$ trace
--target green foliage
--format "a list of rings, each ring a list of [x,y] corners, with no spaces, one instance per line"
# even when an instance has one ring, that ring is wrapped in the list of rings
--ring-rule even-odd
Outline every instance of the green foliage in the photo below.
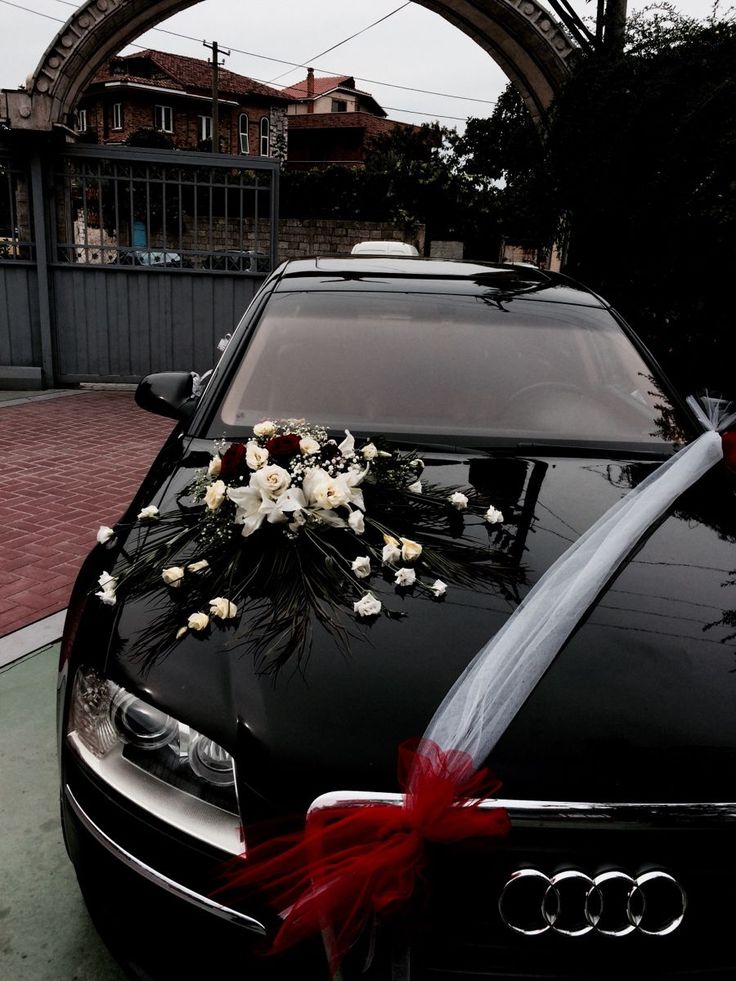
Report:
[[[610,299],[633,324],[680,382],[692,387],[708,384],[736,388],[724,368],[723,353],[733,325],[729,277],[736,261],[736,71],[736,25],[731,21],[698,23],[662,5],[648,15],[635,16],[630,23],[626,54],[618,60],[591,60],[581,66],[556,107],[547,140],[547,169],[559,213],[565,213],[572,231],[568,270]]]
[[[125,144],[132,147],[137,147],[157,149],[174,149],[175,146],[173,141],[163,133],[152,128],[143,127],[136,130],[127,137]]]
[[[469,118],[464,135],[453,138],[452,145],[460,170],[476,186],[496,196],[499,222],[503,236],[514,243],[546,244],[552,240],[556,212],[544,159],[544,147],[540,133],[534,124],[523,101],[510,84],[499,98],[490,118]]]
[[[474,180],[459,167],[453,146],[456,134],[436,124],[425,124],[421,127],[403,128],[375,137],[371,143],[365,166],[352,168],[337,166],[306,172],[284,168],[281,189],[281,209],[284,217],[335,218],[394,222],[404,228],[410,238],[419,224],[427,225],[427,239],[460,239],[466,242],[466,254],[489,258],[498,254],[499,232],[496,190]]]

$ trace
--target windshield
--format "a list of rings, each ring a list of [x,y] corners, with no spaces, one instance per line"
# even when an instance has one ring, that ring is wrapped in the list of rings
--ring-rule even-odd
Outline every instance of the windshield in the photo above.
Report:
[[[652,378],[650,370],[608,311],[598,308],[524,299],[389,292],[307,292],[273,294],[222,403],[219,433],[246,430],[262,419],[303,417],[329,428],[376,432],[454,436],[644,443],[672,439],[673,407]]]

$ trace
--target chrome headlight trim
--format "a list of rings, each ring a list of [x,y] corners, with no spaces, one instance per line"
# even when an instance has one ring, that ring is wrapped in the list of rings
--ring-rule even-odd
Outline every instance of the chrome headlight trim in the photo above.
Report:
[[[217,902],[190,889],[186,886],[173,880],[149,866],[123,848],[101,830],[84,810],[76,799],[70,787],[66,785],[64,789],[65,796],[76,817],[97,842],[126,866],[171,894],[209,913],[259,935],[266,936],[266,928],[261,922],[252,917]]]
[[[115,747],[102,759],[93,754],[74,731],[67,735],[68,742],[85,765],[96,777],[133,804],[139,807],[158,820],[177,830],[229,855],[241,855],[244,851],[241,825],[237,816],[169,784],[128,761],[123,755],[121,746]]]

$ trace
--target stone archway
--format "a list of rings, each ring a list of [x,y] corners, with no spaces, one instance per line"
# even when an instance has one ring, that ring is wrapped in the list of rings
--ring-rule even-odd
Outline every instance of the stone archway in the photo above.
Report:
[[[17,130],[48,131],[57,126],[70,126],[72,112],[81,93],[103,63],[128,43],[172,14],[195,4],[200,0],[87,0],[70,18],[54,39],[23,91],[5,91],[6,113],[10,127]],[[554,17],[535,0],[415,0],[437,13],[468,35],[489,53],[519,90],[535,120],[540,121],[569,73],[569,62],[577,48]]]

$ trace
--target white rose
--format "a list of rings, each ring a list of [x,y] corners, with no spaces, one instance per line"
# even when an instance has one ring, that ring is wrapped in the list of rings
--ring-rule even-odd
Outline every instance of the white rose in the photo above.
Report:
[[[408,486],[407,489],[410,493],[421,494],[423,490],[423,488],[421,480],[418,480]]]
[[[203,631],[209,625],[209,616],[202,612],[195,612],[189,616],[187,623],[190,630],[197,631]]]
[[[160,513],[158,507],[154,505],[147,505],[138,514],[138,519],[145,520],[154,520],[159,518]]]
[[[419,470],[421,472],[424,468],[424,464],[423,460],[419,458],[414,458],[416,459],[412,460],[410,465],[415,469]]]
[[[259,490],[269,497],[275,498],[282,494],[291,484],[291,477],[287,470],[277,465],[264,466],[251,477],[250,486]]]
[[[208,467],[208,476],[215,477],[219,477],[221,470],[221,458],[218,453],[211,458]]]
[[[400,539],[402,547],[401,552],[402,558],[406,561],[414,561],[419,558],[422,552],[422,546],[418,543],[412,540],[404,538]]]
[[[355,440],[349,430],[345,430],[346,438],[338,445],[338,449],[343,457],[348,458],[354,456],[354,450]]]
[[[305,437],[300,440],[299,447],[302,455],[312,455],[320,452],[321,447],[318,441],[311,437]]]
[[[230,619],[237,616],[237,605],[225,597],[216,597],[210,601],[210,615],[222,619]]]
[[[187,626],[182,626],[177,630],[176,635],[176,639],[179,640],[187,634],[188,630]]]
[[[363,556],[355,559],[351,565],[352,570],[358,578],[367,578],[371,572],[370,558],[367,556]]]
[[[184,568],[176,566],[163,569],[162,574],[162,578],[165,583],[175,588],[181,586],[181,584],[185,574]]]
[[[414,569],[400,568],[395,575],[395,584],[402,587],[408,587],[414,585],[416,581],[416,573]]]
[[[382,563],[385,565],[391,565],[401,560],[402,554],[400,547],[399,549],[398,545],[388,544],[383,547],[382,554]]]
[[[246,444],[246,462],[249,469],[256,471],[263,467],[267,463],[269,456],[268,451],[255,442],[251,441]]]
[[[459,510],[463,510],[467,508],[468,502],[467,496],[460,492],[456,492],[448,497],[450,503]]]
[[[439,579],[437,579],[430,587],[436,598],[442,598],[446,593],[448,588],[446,583]]]
[[[378,454],[377,447],[371,442],[362,448],[362,455],[365,460],[372,460],[376,458]]]
[[[195,562],[191,563],[186,566],[187,571],[194,573],[202,571],[208,568],[209,564],[207,560],[200,560]]]
[[[221,505],[225,498],[227,488],[223,480],[218,480],[208,486],[205,495],[205,502],[207,507],[211,510],[217,510]]]
[[[111,527],[107,526],[100,526],[100,527],[97,533],[96,539],[98,543],[103,544],[110,540],[114,535],[114,531]]]
[[[104,605],[115,605],[116,601],[115,591],[117,583],[117,578],[112,576],[106,572],[102,572],[98,580],[101,590],[95,594],[101,601]]]
[[[489,507],[484,516],[485,521],[491,524],[501,523],[505,520],[501,511],[492,506]]]
[[[365,532],[364,518],[362,512],[359,510],[353,510],[348,519],[348,523],[350,527],[356,534],[361,535]]]
[[[275,434],[276,430],[276,426],[273,421],[267,420],[255,425],[254,428],[254,435],[258,437],[269,437]]]
[[[303,482],[303,489],[309,506],[325,510],[329,510],[347,504],[351,498],[351,490],[344,477],[338,478],[333,478],[322,468],[314,467],[305,475]]]
[[[365,617],[370,617],[379,614],[382,608],[382,603],[370,592],[364,595],[359,601],[354,602],[354,611],[358,616]]]

